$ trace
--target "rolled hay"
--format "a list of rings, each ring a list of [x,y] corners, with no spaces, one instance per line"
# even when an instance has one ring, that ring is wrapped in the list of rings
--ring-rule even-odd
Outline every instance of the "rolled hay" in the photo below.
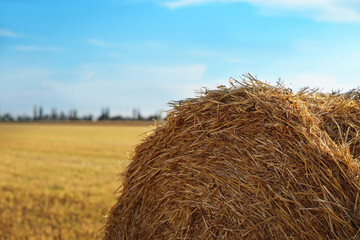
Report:
[[[325,94],[305,89],[297,94],[300,98],[308,103],[308,108],[317,115],[320,120],[320,128],[326,132],[335,143],[342,145],[347,145],[352,156],[357,160],[360,156],[360,89],[355,89],[343,94],[336,92],[329,94]]]
[[[124,174],[117,202],[110,211],[106,225],[104,239],[356,239],[360,238],[360,216],[359,195],[360,185],[358,164],[347,150],[330,139],[327,133],[320,128],[320,121],[316,114],[309,110],[308,103],[292,92],[280,86],[271,86],[250,77],[246,80],[231,87],[208,91],[196,98],[174,103],[165,123],[159,127],[136,148],[131,162]]]

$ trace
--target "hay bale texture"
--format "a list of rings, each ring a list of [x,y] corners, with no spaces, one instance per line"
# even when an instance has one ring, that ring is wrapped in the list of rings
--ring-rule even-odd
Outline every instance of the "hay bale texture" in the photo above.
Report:
[[[298,93],[299,97],[303,100],[307,102],[308,108],[315,113],[320,120],[320,128],[325,131],[326,131],[330,138],[337,143],[343,145],[347,145],[353,158],[360,158],[360,89],[355,89],[343,94],[336,92],[330,94],[326,94],[310,91],[306,88]]]
[[[105,228],[105,239],[342,239],[360,239],[359,162],[353,158],[349,145],[337,143],[342,131],[346,132],[348,127],[353,125],[347,116],[354,116],[353,120],[358,123],[358,106],[352,108],[353,102],[337,106],[345,100],[356,100],[339,96],[330,99],[328,95],[303,91],[299,94],[295,94],[281,86],[272,86],[258,81],[249,75],[248,79],[229,88],[221,88],[206,92],[197,98],[174,103],[165,123],[159,127],[136,148],[131,162],[123,176],[117,202],[111,209]],[[353,115],[343,115],[346,106],[354,110]],[[324,115],[329,114],[330,120]]]

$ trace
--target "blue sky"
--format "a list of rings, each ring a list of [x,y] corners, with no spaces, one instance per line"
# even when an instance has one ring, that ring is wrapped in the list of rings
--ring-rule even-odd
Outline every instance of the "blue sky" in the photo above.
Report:
[[[203,87],[213,88],[219,85],[228,85],[229,77],[239,78],[243,74],[249,72],[262,80],[273,83],[281,78],[287,86],[297,89],[305,86],[319,87],[325,91],[341,89],[346,90],[360,86],[360,1],[356,0],[188,0],[110,0],[98,1],[0,0],[0,112],[10,112],[14,114],[31,114],[33,104],[44,106],[46,113],[53,107],[66,112],[72,108],[77,108],[80,114],[99,114],[102,107],[109,107],[112,115],[119,114],[130,115],[133,108],[139,108],[145,115],[167,109],[167,102],[195,96],[195,91]]]

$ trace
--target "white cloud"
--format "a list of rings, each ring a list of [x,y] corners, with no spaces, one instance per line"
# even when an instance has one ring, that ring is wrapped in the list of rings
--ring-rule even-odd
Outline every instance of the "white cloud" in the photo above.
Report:
[[[155,84],[161,84],[164,82],[177,82],[188,83],[202,78],[206,70],[206,66],[202,64],[182,65],[149,65],[133,64],[135,65],[127,64],[86,64],[76,71],[76,74],[83,79],[118,79],[119,81],[144,82],[151,82]]]
[[[262,8],[279,8],[283,10],[288,10],[295,11],[303,13],[308,16],[317,20],[324,21],[354,22],[360,22],[360,5],[359,1],[351,0],[171,0],[169,1],[162,1],[162,5],[170,9],[176,9],[188,6],[196,5],[200,5],[208,3],[226,3],[243,2],[252,4],[258,6]]]
[[[17,38],[22,36],[23,35],[14,32],[10,30],[4,29],[0,29],[0,36],[4,37]]]
[[[243,59],[237,58],[224,58],[224,61],[229,63],[240,64],[244,63],[245,61]]]
[[[158,81],[160,80],[170,82],[175,82],[180,81],[187,82],[196,80],[201,79],[206,69],[206,65],[197,64],[193,65],[168,66],[141,66],[137,65],[133,66],[127,66],[123,68],[124,75],[132,76],[133,79],[137,78],[138,79],[144,79],[153,78],[154,81]]]
[[[208,84],[201,84],[206,67],[205,65],[175,65],[171,66],[163,65],[129,65],[89,64],[70,71],[52,71],[44,69],[1,69],[0,83],[6,87],[0,89],[0,102],[4,102],[3,109],[13,109],[15,114],[30,111],[33,104],[41,105],[47,110],[55,106],[60,110],[68,110],[75,107],[79,110],[80,114],[89,113],[98,114],[101,108],[110,107],[112,113],[130,114],[133,108],[138,108],[146,115],[151,114],[157,111],[166,109],[168,102],[194,96],[194,92],[202,86],[208,86]],[[14,108],[11,104],[19,106]]]
[[[49,79],[54,73],[53,71],[50,71],[46,69],[42,69],[30,68],[18,70],[19,71],[15,70],[0,68],[0,72],[2,72],[1,76],[1,80],[11,82],[20,81],[26,79],[30,79],[30,81],[34,79],[43,80]]]
[[[99,47],[108,48],[112,50],[124,50],[135,49],[139,50],[142,49],[146,49],[159,50],[163,45],[163,43],[159,41],[155,40],[140,41],[136,42],[132,41],[130,42],[122,42],[110,41],[104,40],[100,38],[91,38],[86,40],[86,43],[93,46]],[[118,53],[114,55],[118,55],[120,53]]]
[[[73,72],[72,78],[78,81],[64,82],[56,80],[56,75],[43,83],[52,95],[63,101],[72,103],[81,110],[89,111],[95,114],[103,107],[108,106],[113,111],[117,112],[121,111],[130,113],[133,108],[139,108],[144,114],[149,114],[162,109],[166,109],[168,102],[194,96],[195,90],[198,90],[201,85],[196,83],[201,81],[206,67],[202,65],[168,66],[116,65],[109,66],[104,65],[86,65],[79,69]]]
[[[113,52],[109,52],[108,55],[110,57],[115,57],[113,58],[120,57],[123,55],[118,52],[112,51]]]
[[[195,49],[188,51],[186,51],[183,53],[192,57],[199,57],[204,58],[213,57],[219,55],[219,52],[212,50],[205,49],[201,49],[197,48],[199,49]]]
[[[173,1],[168,1],[164,3],[164,7],[165,6],[171,9],[175,9],[191,5],[198,5],[210,2],[215,2],[215,0],[177,0]]]
[[[96,46],[105,47],[112,47],[113,45],[113,44],[103,40],[97,39],[91,38],[93,39],[89,39],[88,42],[87,40],[88,44]]]
[[[60,49],[56,47],[47,47],[31,45],[20,45],[16,47],[16,50],[21,51],[25,51],[32,52],[37,51],[52,52],[59,51]]]

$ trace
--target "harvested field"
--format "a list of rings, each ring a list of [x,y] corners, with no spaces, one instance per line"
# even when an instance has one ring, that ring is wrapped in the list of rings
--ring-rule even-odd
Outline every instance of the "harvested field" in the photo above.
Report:
[[[149,122],[124,124],[104,123],[100,124],[94,123],[58,123],[0,124],[0,239],[8,240],[27,239],[102,239],[101,228],[104,222],[104,217],[109,208],[114,202],[113,194],[116,189],[117,172],[127,165],[127,152],[140,141],[142,134],[150,130],[153,123]]]
[[[339,239],[360,239],[360,207],[359,198],[360,188],[358,152],[358,110],[359,102],[355,94],[323,94],[304,90],[297,95],[280,85],[274,87],[259,81],[248,75],[248,79],[231,87],[208,91],[196,98],[174,103],[166,122],[136,148],[130,164],[124,173],[116,204],[111,209],[105,229],[105,239]]]

